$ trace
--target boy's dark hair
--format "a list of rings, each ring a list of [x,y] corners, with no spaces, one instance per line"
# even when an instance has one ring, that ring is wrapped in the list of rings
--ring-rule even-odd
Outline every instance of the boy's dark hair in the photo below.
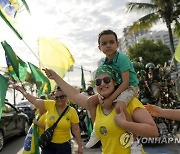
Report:
[[[113,34],[115,37],[116,41],[118,41],[117,35],[114,31],[110,30],[103,30],[103,31],[99,33],[98,38],[98,44],[100,44],[100,38],[104,35]]]
[[[89,86],[86,91],[87,92],[94,91],[93,88],[94,87]]]

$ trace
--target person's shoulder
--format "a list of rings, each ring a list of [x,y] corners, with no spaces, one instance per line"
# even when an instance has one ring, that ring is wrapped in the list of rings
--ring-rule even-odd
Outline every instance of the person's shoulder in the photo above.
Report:
[[[144,106],[137,97],[134,97],[130,103],[129,102],[128,106],[133,108],[133,110],[139,107],[142,108],[144,108]]]
[[[130,61],[130,60],[127,54],[122,52],[119,52],[118,61],[122,62],[126,61]]]
[[[55,103],[55,100],[47,99],[49,100],[44,100],[44,102],[49,103]]]
[[[55,101],[53,100],[44,100],[44,103],[46,107],[51,107],[55,105]]]
[[[77,112],[75,108],[71,106],[69,106],[69,110],[73,112]]]

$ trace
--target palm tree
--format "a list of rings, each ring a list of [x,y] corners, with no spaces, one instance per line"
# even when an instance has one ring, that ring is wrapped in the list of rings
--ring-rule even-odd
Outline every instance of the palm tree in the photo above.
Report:
[[[175,31],[177,35],[180,36],[180,21],[179,23],[180,15],[180,0],[150,0],[150,3],[141,3],[131,2],[127,3],[128,12],[135,11],[149,11],[149,14],[147,14],[136,21],[133,24],[130,28],[129,31],[130,33],[133,32],[137,31],[141,29],[145,29],[146,30],[150,29],[153,25],[160,21],[166,22],[165,23],[168,29],[170,42],[171,52],[172,57],[173,57],[175,50],[174,44],[173,41],[172,24],[174,24],[174,33]],[[174,59],[175,69],[176,67],[176,63]]]

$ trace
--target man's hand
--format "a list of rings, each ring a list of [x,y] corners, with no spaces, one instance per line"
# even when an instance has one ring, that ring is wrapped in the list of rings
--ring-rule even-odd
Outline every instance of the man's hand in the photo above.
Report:
[[[151,115],[155,117],[161,117],[162,108],[158,106],[149,104],[144,106],[146,107],[146,108]]]

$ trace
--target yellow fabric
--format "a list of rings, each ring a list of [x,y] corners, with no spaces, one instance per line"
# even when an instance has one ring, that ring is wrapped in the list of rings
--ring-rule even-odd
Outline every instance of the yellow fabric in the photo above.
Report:
[[[175,54],[175,58],[179,63],[180,61],[180,39],[178,45],[179,46],[177,46]]]
[[[38,154],[35,152],[35,148],[34,137],[33,133],[27,133],[29,134],[25,137],[33,138],[31,140],[30,146],[31,144],[30,149],[31,150],[25,150],[24,148],[23,153],[24,154]],[[45,117],[46,113],[45,113],[42,115],[41,116],[38,121],[40,123],[45,123],[46,115]],[[37,127],[38,136],[40,136],[44,131],[44,129],[40,127]],[[36,120],[39,115],[38,111],[38,110],[36,110],[35,114],[36,118]],[[34,124],[32,124],[31,127],[30,127],[28,132],[32,130],[30,129],[32,129]]]
[[[54,131],[52,141],[50,142],[57,143],[63,143],[69,141],[71,138],[71,124],[74,123],[79,123],[79,119],[76,111],[73,107],[69,107],[68,111],[67,111],[58,123],[57,126]],[[47,111],[46,114],[46,129],[53,125],[56,121],[60,115],[58,113],[55,105],[55,101],[51,100],[46,100],[45,103],[45,107]]]
[[[30,139],[27,139],[28,140],[30,141],[31,138],[31,141],[31,142],[27,144],[31,147],[30,148],[29,150],[25,149],[25,145],[24,145],[23,154],[35,154],[35,147],[34,140],[34,136],[31,132],[30,134],[29,131],[31,131],[31,129],[32,129],[34,124],[32,124],[31,127],[30,127],[27,135],[27,136],[25,137]],[[25,138],[25,142],[26,140]],[[27,143],[23,143],[25,144]]]
[[[107,115],[104,114],[100,105],[98,105],[96,111],[96,117],[94,126],[96,134],[100,139],[102,144],[102,153],[105,154],[121,154],[119,153],[126,154],[130,154],[130,147],[126,148],[123,147],[123,145],[121,145],[120,140],[121,135],[122,135],[127,132],[118,126],[117,126],[114,121],[114,117],[116,114],[116,113],[115,109],[111,110],[113,111]],[[138,108],[136,107],[145,108],[137,98],[134,98],[128,105],[126,108],[128,113],[131,115],[132,115],[134,109]]]
[[[48,38],[39,38],[39,56],[41,64],[40,63],[41,67],[46,67],[53,70],[59,75],[62,77],[64,77],[67,71],[72,67],[74,63],[74,59],[69,50],[65,45],[57,40]],[[51,87],[55,88],[54,87],[55,83],[54,81],[50,81],[51,83]]]

